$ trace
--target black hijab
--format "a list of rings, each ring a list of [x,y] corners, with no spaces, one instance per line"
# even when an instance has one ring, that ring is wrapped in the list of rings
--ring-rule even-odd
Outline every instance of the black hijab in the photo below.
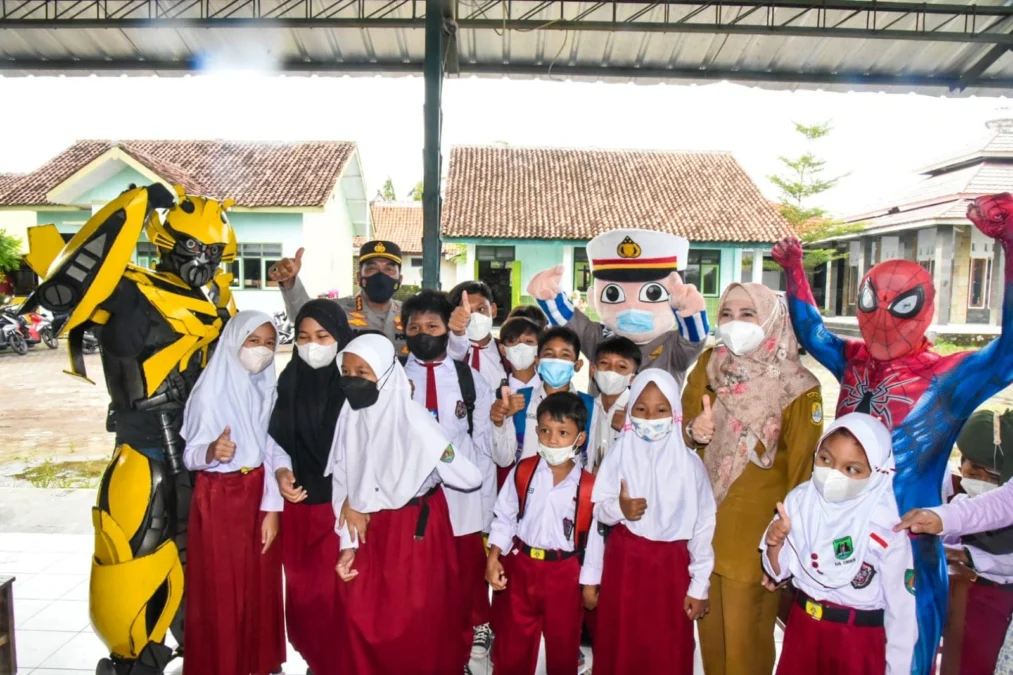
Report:
[[[317,369],[312,368],[301,359],[297,348],[278,380],[277,399],[269,425],[269,433],[291,458],[297,485],[306,488],[308,504],[328,503],[331,499],[331,480],[323,476],[338,417],[345,398],[339,386],[340,370],[335,362]],[[313,318],[337,341],[340,352],[353,337],[344,310],[331,300],[317,299],[304,304],[298,314],[295,324],[296,334],[304,318]]]

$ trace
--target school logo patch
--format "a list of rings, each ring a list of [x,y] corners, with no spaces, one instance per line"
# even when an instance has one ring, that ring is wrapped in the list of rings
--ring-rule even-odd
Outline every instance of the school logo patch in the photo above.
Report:
[[[450,463],[454,460],[455,456],[454,450],[452,445],[448,445],[444,451],[441,457],[440,461],[446,463]]]
[[[858,572],[851,582],[851,586],[856,589],[863,589],[869,586],[869,585],[876,574],[876,570],[872,566],[867,563],[863,562]]]
[[[564,518],[563,523],[563,527],[564,535],[567,540],[571,539],[574,527],[574,524],[572,520],[568,518]]]
[[[833,541],[834,553],[837,560],[847,560],[854,553],[852,538],[847,536]]]
[[[814,425],[820,425],[823,421],[823,415],[822,402],[815,401],[811,403],[811,420]]]
[[[915,584],[915,577],[913,569],[908,569],[905,573],[904,580],[904,584],[907,591],[913,595],[916,593]]]
[[[467,412],[467,407],[463,401],[458,401],[455,407],[455,414],[458,419],[462,419],[466,416]]]

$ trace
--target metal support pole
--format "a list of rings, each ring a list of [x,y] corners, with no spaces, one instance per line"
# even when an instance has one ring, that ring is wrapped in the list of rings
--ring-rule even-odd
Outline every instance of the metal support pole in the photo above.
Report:
[[[423,206],[423,267],[422,284],[424,288],[439,290],[440,282],[441,242],[440,238],[441,208],[440,180],[442,163],[441,148],[442,113],[441,108],[443,72],[444,37],[443,32],[445,0],[426,0],[424,77],[425,91],[424,118],[424,140],[423,161],[424,165]]]

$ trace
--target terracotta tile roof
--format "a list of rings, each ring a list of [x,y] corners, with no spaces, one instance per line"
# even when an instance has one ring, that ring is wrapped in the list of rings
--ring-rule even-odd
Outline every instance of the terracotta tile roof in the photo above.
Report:
[[[88,140],[78,142],[33,172],[22,176],[8,185],[0,182],[0,205],[19,206],[47,205],[46,194],[77,171],[113,147],[118,147],[167,181],[182,184],[188,189],[217,198],[233,198],[238,206],[251,207],[281,206],[300,207],[323,206],[356,148],[353,142],[302,142],[154,141],[149,140],[121,141]]]
[[[371,239],[395,242],[401,249],[404,255],[422,255],[423,211],[421,202],[408,202],[404,203],[375,201],[370,204],[373,235]],[[457,246],[445,244],[442,246],[444,256],[457,253]],[[356,251],[367,241],[366,237],[356,236],[353,240],[353,245]]]
[[[730,154],[620,150],[527,149],[496,147],[454,147],[451,152],[442,227],[445,236],[457,238],[484,238],[588,240],[605,231],[626,227],[650,228],[682,235],[693,241],[773,243],[791,232],[789,224],[763,195]]]
[[[12,174],[0,173],[0,195],[1,195],[12,186],[15,182],[23,177],[23,174]]]

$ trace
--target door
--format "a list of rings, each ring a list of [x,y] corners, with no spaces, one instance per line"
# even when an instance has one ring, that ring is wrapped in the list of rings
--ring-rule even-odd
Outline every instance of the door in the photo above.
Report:
[[[478,279],[486,283],[491,289],[498,309],[498,313],[493,322],[497,325],[502,324],[512,307],[511,265],[515,263],[499,261],[486,261],[478,260]]]

